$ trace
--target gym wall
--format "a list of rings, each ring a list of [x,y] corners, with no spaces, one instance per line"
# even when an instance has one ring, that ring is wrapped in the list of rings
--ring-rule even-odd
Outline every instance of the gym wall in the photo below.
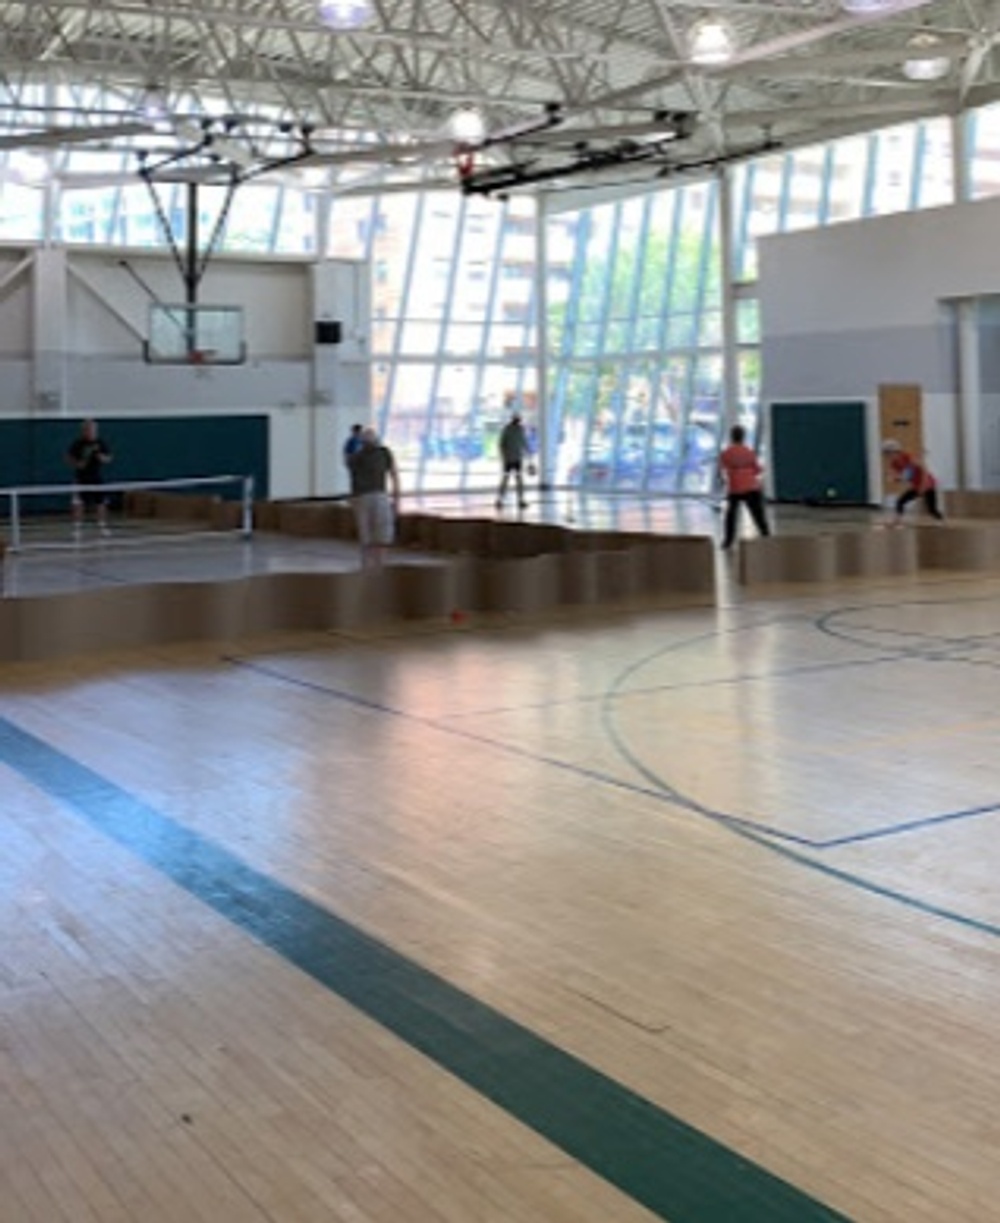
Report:
[[[185,299],[179,272],[168,252],[46,249],[13,245],[0,248],[0,426],[23,422],[72,422],[91,414],[103,421],[144,420],[156,423],[156,437],[168,440],[154,466],[167,455],[182,469],[159,474],[181,476],[230,471],[234,462],[226,438],[256,454],[261,418],[266,422],[266,485],[273,497],[321,496],[345,491],[340,446],[352,420],[370,418],[368,265],[347,262],[215,256],[200,285],[199,303],[243,306],[248,362],[235,366],[148,365],[142,354],[151,297],[173,304]],[[49,431],[38,426],[22,434],[31,444],[14,443],[12,454],[35,456],[16,469],[5,462],[5,483],[34,483]],[[316,319],[338,313],[343,342],[337,346],[316,344]],[[163,433],[163,422],[187,417],[192,425]],[[245,420],[247,427],[218,425],[229,417]],[[186,451],[173,437],[189,439]]]
[[[1000,487],[1000,453],[991,461],[988,446],[1000,443],[994,419],[1000,414],[1000,379],[992,378],[996,308],[986,309],[1000,289],[1000,199],[984,201],[841,224],[761,239],[759,289],[762,337],[762,402],[863,399],[874,406],[879,383],[911,383],[922,387],[925,440],[929,460],[945,487]],[[961,310],[970,301],[976,307],[971,318]]]

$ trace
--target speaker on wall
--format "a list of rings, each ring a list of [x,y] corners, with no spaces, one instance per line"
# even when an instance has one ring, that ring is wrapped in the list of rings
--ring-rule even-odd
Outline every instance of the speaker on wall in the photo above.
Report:
[[[318,320],[315,324],[315,345],[335,345],[342,343],[342,322],[333,320]]]

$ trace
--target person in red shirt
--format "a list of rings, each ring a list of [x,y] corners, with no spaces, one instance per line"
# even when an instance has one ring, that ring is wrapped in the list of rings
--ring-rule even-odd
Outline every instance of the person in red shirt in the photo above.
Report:
[[[912,501],[922,497],[927,511],[936,519],[942,522],[944,517],[937,504],[936,481],[929,469],[905,450],[897,440],[889,439],[883,442],[882,451],[889,456],[889,467],[906,485],[896,501],[895,508],[898,519],[902,519],[906,506]]]
[[[722,550],[730,549],[735,537],[740,506],[745,504],[761,536],[768,536],[770,532],[764,509],[764,499],[761,484],[761,466],[755,452],[745,444],[745,428],[736,424],[730,431],[730,444],[721,451],[719,458],[720,469],[726,486],[726,504]]]

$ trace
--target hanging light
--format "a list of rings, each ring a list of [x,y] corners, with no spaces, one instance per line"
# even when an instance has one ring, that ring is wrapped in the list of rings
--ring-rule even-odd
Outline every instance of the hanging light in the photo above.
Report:
[[[374,8],[372,0],[318,0],[318,15],[321,22],[330,29],[337,31],[348,31],[360,29],[370,23],[374,16]]]
[[[909,0],[840,0],[841,9],[846,13],[855,16],[872,16],[885,14],[911,7]]]
[[[942,54],[943,49],[941,40],[937,35],[925,31],[915,35],[907,42],[907,58],[903,64],[903,73],[908,79],[919,82],[936,81],[947,75],[951,66],[951,60],[946,54]]]
[[[735,50],[735,38],[731,27],[719,17],[708,16],[695,23],[688,32],[689,59],[694,63],[707,66],[724,64],[730,60]]]
[[[144,91],[138,107],[139,114],[147,121],[154,124],[164,121],[168,116],[167,102],[164,93],[155,85],[148,85]]]
[[[485,120],[481,112],[474,106],[467,105],[459,108],[451,116],[448,122],[449,135],[459,144],[476,144],[484,138],[486,130]]]

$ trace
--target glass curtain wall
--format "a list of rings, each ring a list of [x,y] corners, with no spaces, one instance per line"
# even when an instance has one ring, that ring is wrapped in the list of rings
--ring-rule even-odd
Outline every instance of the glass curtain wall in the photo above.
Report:
[[[994,104],[970,113],[965,117],[969,166],[969,182],[971,199],[981,199],[1000,194],[1000,104]]]
[[[535,205],[531,199],[466,199],[456,191],[337,195],[355,185],[341,180],[329,200],[329,229],[318,233],[319,187],[304,174],[240,187],[222,232],[220,249],[309,257],[317,252],[369,261],[372,272],[373,397],[379,426],[392,441],[406,470],[407,487],[428,490],[491,488],[499,470],[496,443],[500,426],[515,408],[537,430],[539,316]],[[545,217],[546,385],[558,482],[605,491],[708,492],[723,421],[722,283],[718,183],[704,180]],[[759,413],[759,322],[754,290],[760,237],[953,201],[952,122],[936,118],[785,153],[772,153],[730,168],[738,405],[728,405],[754,432]],[[0,240],[36,242],[48,236],[67,244],[163,247],[164,239],[149,193],[134,177],[132,154],[100,154],[53,150],[42,153],[8,150],[0,152]],[[1000,193],[1000,104],[965,115],[968,182],[974,199]],[[54,194],[54,233],[42,234],[51,175],[85,170],[121,177],[116,186],[59,188]],[[160,202],[183,239],[187,201],[182,185],[169,185]],[[222,207],[222,191],[205,187],[199,191],[199,226],[207,236]],[[103,105],[94,91],[59,86],[54,99],[37,92],[25,101]]]
[[[331,214],[330,251],[335,255],[369,259],[372,269],[374,400],[379,428],[391,441],[407,486],[425,491],[487,488],[496,482],[499,465],[497,442],[501,427],[513,410],[522,412],[529,434],[537,432],[537,318],[534,202],[523,198],[497,202],[440,191],[414,195],[386,195],[380,198],[335,200]]]
[[[721,269],[718,246],[718,186],[712,181],[587,209],[573,216],[574,248],[562,248],[558,239],[570,218],[559,216],[548,220],[548,399],[557,447],[556,482],[595,490],[706,491],[711,482],[720,421],[721,351]]]

